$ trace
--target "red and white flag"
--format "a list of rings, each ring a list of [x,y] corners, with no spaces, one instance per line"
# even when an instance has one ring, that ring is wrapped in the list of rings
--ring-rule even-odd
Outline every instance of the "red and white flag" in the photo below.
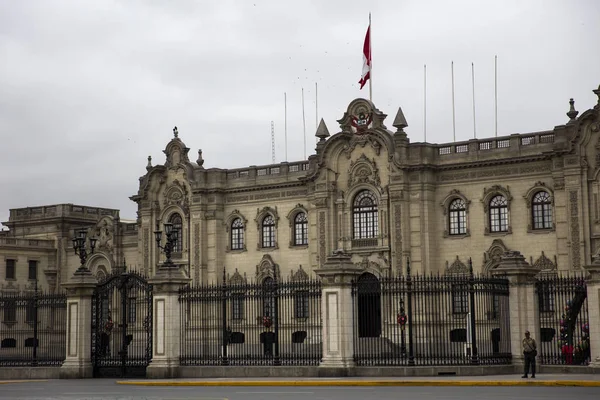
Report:
[[[360,88],[361,90],[370,78],[371,66],[371,51],[370,30],[370,22],[367,30],[363,47],[363,63],[361,79],[359,80]]]

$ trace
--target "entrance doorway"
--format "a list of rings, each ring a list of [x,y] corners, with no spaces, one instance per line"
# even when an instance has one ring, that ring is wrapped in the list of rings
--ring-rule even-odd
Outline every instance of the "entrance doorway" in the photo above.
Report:
[[[359,278],[357,282],[358,308],[358,331],[359,337],[379,337],[382,331],[381,324],[381,288],[380,283],[377,277],[370,273],[363,273]]]

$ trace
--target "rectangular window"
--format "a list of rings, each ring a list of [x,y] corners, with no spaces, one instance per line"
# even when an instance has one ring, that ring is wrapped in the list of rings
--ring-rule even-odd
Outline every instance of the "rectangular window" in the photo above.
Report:
[[[129,298],[128,307],[128,323],[135,323],[136,321],[137,315],[136,302],[136,298]]]
[[[538,294],[539,312],[554,312],[555,305],[554,304],[554,297],[550,289],[549,284],[543,284],[538,287]]]
[[[35,280],[37,279],[38,261],[36,260],[29,260],[28,267],[28,279],[31,280]]]
[[[6,271],[5,278],[8,280],[12,280],[16,279],[16,260],[12,259],[6,259]]]
[[[455,314],[467,314],[469,311],[469,295],[468,286],[465,284],[453,284],[452,287],[452,312]]]
[[[4,301],[4,307],[3,312],[4,310],[3,321],[6,322],[16,322],[16,316],[17,312],[16,307],[16,301],[15,299],[5,298]]]
[[[242,293],[234,293],[232,296],[231,308],[232,319],[235,320],[242,320],[244,317],[244,294]]]
[[[299,291],[294,294],[295,310],[295,318],[308,318],[309,314],[309,297],[307,291]]]

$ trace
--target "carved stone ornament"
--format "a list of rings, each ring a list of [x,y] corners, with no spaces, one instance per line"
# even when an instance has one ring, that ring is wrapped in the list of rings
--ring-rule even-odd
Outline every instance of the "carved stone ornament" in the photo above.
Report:
[[[368,256],[363,256],[361,261],[357,263],[354,264],[358,266],[359,266],[365,271],[370,271],[375,272],[376,276],[381,276],[381,269],[382,269],[380,264],[374,261],[370,260]]]
[[[187,212],[189,208],[189,193],[186,186],[175,179],[172,184],[168,186],[164,192],[164,202],[165,206],[176,205],[180,207]]]
[[[556,263],[552,262],[549,258],[545,256],[544,252],[542,250],[542,253],[540,257],[533,263],[532,262],[533,267],[541,270],[541,272],[551,272],[556,271],[557,268]]]
[[[92,235],[97,238],[97,250],[103,250],[109,253],[113,253],[113,248],[114,226],[112,217],[103,217],[96,225],[95,230]]]
[[[255,221],[257,225],[257,229],[261,229],[262,222],[264,218],[268,215],[272,215],[275,223],[275,227],[277,230],[279,218],[277,210],[277,207],[272,207],[266,206],[261,209],[257,207],[257,214],[254,220],[256,220]]]
[[[500,263],[503,254],[511,250],[505,245],[501,239],[494,239],[492,244],[489,248],[484,254],[484,262],[483,271],[486,273],[490,273],[492,269],[496,268]]]
[[[469,267],[459,259],[459,256],[457,255],[455,260],[452,264],[448,266],[448,262],[446,262],[446,274],[452,275],[455,274],[468,274],[469,272]]]
[[[272,278],[276,277],[274,272],[277,267],[273,259],[269,254],[265,254],[259,263],[256,267],[256,281],[260,283],[261,282],[268,277]]]
[[[503,195],[506,199],[508,203],[508,210],[510,210],[510,205],[512,198],[508,186],[505,188],[500,185],[492,185],[494,186],[484,188],[484,192],[483,196],[481,200],[483,204],[485,213],[488,213],[489,203],[492,197],[498,194]]]
[[[308,212],[306,208],[303,204],[299,203],[287,214],[287,218],[289,223],[289,227],[292,228],[294,227],[294,220],[297,214],[301,212],[306,213],[304,214],[308,216]]]
[[[367,131],[371,129],[380,128],[387,129],[383,124],[386,115],[380,111],[368,100],[359,98],[352,101],[349,105],[347,110],[342,118],[338,121],[343,132],[361,135],[368,133]]]
[[[376,165],[375,159],[369,160],[364,153],[356,160],[351,162],[348,173],[348,186],[349,188],[362,183],[369,183],[376,187],[381,187],[381,182],[379,172]]]
[[[236,267],[234,274],[229,277],[228,276],[228,281],[229,285],[243,285],[247,284],[247,277],[245,272],[243,276],[239,273],[239,272],[237,268]]]
[[[243,224],[243,229],[246,230],[247,224],[247,220],[241,212],[237,209],[234,209],[229,215],[226,219],[225,218],[224,225],[227,233],[228,232],[230,231],[231,225],[235,219],[240,218]]]
[[[358,136],[358,135],[351,138],[348,143],[344,145],[343,150],[346,155],[347,159],[351,159],[352,152],[359,144],[363,149],[369,143],[379,157],[382,145],[377,137],[372,135],[364,135]]]
[[[296,282],[301,281],[305,281],[309,280],[309,276],[303,268],[302,265],[299,265],[299,269],[296,271],[292,270],[290,274],[290,277],[291,281]]]

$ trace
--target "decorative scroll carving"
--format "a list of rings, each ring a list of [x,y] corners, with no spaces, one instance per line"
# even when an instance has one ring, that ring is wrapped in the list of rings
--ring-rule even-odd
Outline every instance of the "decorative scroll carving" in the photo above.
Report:
[[[381,187],[381,182],[375,160],[369,160],[364,153],[356,160],[351,162],[348,173],[348,189],[358,184],[365,183],[369,183],[377,187]]]
[[[509,251],[509,248],[505,245],[501,239],[495,239],[490,247],[484,254],[484,264],[483,269],[484,273],[489,274],[491,270],[495,268],[500,264],[501,258],[504,253]]]
[[[373,135],[358,135],[352,137],[347,144],[343,146],[343,151],[346,155],[347,159],[351,159],[351,156],[354,149],[359,145],[363,148],[368,144],[375,150],[376,155],[380,155],[382,145],[377,137]]]
[[[320,212],[319,215],[319,263],[322,267],[326,260],[325,258],[326,250],[326,240],[325,231],[326,233],[325,224],[325,218],[326,212]]]
[[[196,283],[200,283],[200,267],[201,269],[200,262],[200,224],[195,222],[194,227],[194,271],[194,278]]]
[[[277,266],[272,258],[269,254],[265,254],[259,263],[256,267],[256,281],[260,283],[266,278],[269,277],[274,278],[274,271]]]
[[[363,270],[368,271],[375,272],[377,276],[381,276],[381,265],[378,263],[374,261],[370,260],[368,256],[363,256],[362,260],[354,265],[359,265]]]
[[[574,269],[580,268],[580,239],[578,209],[578,195],[577,191],[569,191],[570,215],[571,244],[572,254],[572,264]]]

